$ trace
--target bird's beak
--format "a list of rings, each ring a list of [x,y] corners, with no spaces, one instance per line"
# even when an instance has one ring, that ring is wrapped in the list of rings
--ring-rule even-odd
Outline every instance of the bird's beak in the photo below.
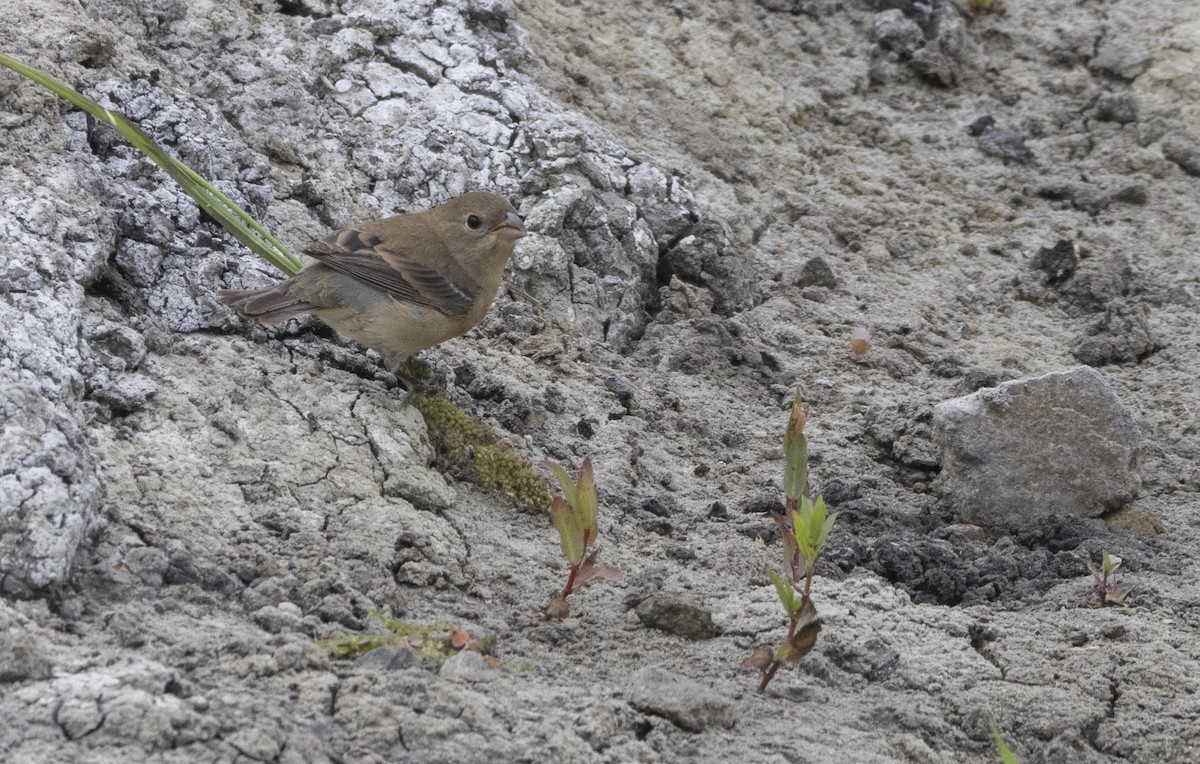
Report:
[[[514,212],[509,212],[502,223],[492,229],[491,233],[495,234],[502,239],[515,240],[524,236],[528,233],[521,218]]]

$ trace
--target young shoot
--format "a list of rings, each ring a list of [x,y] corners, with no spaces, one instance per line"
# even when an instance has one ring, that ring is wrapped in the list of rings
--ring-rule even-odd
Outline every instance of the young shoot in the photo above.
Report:
[[[1115,580],[1115,574],[1123,559],[1102,549],[1101,565],[1098,569],[1093,563],[1089,562],[1089,569],[1096,583],[1099,597],[1099,604],[1100,608],[1117,605],[1124,605],[1124,601],[1131,590],[1128,586],[1117,584]]]
[[[823,498],[819,496],[813,501],[809,495],[807,460],[807,443],[803,431],[808,418],[801,395],[796,393],[784,438],[786,515],[775,519],[784,543],[783,574],[767,571],[788,616],[788,632],[783,644],[773,651],[760,649],[743,664],[759,669],[763,675],[757,691],[763,693],[774,676],[783,665],[799,661],[814,647],[822,625],[810,594],[817,561],[836,520],[836,513],[828,513]]]
[[[573,592],[588,584],[619,577],[621,572],[615,567],[596,564],[597,551],[588,552],[598,538],[597,512],[598,506],[594,476],[590,459],[586,457],[579,471],[578,481],[573,480],[564,468],[552,462],[543,462],[557,477],[563,496],[553,496],[550,505],[551,521],[559,535],[562,553],[571,567],[566,583],[560,592],[552,596],[544,615],[544,620],[563,619],[570,613],[567,599]]]

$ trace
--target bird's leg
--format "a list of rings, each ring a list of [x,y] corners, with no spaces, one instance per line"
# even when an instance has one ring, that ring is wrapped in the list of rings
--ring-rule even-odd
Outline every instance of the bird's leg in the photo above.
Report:
[[[399,382],[403,385],[410,396],[419,389],[431,389],[434,385],[433,374],[428,365],[413,356],[409,356],[399,359],[388,359],[386,365],[392,373],[396,375]]]

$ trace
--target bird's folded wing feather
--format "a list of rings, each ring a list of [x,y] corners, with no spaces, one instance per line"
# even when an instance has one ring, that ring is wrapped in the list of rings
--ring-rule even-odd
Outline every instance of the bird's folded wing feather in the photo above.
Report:
[[[431,308],[449,316],[467,315],[475,303],[475,285],[461,275],[457,282],[421,262],[413,254],[396,247],[387,247],[379,237],[351,229],[347,229],[318,241],[303,252],[329,268],[352,277],[364,284],[400,300]]]

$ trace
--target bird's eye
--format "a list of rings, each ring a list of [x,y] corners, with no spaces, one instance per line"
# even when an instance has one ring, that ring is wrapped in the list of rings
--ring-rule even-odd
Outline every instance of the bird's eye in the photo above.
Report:
[[[473,214],[468,216],[467,220],[467,224],[470,229],[474,230],[478,230],[482,224],[482,220],[476,215]]]

